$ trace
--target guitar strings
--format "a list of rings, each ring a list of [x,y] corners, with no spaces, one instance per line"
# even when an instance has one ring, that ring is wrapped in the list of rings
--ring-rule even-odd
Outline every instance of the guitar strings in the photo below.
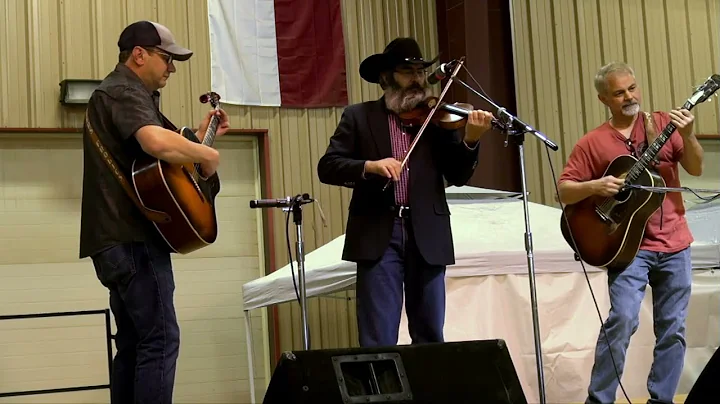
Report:
[[[657,146],[661,143],[664,145],[668,140],[671,134],[676,128],[674,124],[669,123],[653,143],[648,147],[645,150],[633,165],[629,171],[625,181],[631,183],[624,187],[628,189],[637,187],[632,182],[637,180],[642,171],[657,157],[650,158],[650,152],[657,153],[663,146]],[[603,200],[599,207],[603,212],[605,214],[609,214],[609,210],[614,206],[616,199],[612,197],[608,197]],[[632,147],[630,143],[627,143],[628,147]],[[633,150],[629,150],[632,157]]]
[[[219,118],[214,114],[211,119],[202,142],[203,145],[208,145],[214,141],[215,133],[217,126],[219,122]],[[193,163],[193,169],[192,176],[195,181],[199,180],[200,174],[199,175],[200,168],[200,163]],[[215,111],[219,110],[219,104],[214,109]]]

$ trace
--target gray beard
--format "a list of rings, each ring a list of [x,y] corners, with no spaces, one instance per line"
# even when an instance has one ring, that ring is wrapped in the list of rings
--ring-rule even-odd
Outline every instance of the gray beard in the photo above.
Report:
[[[635,104],[624,106],[622,108],[622,113],[626,116],[631,117],[637,115],[637,113],[639,113],[640,108],[639,104],[635,103]]]
[[[400,89],[392,86],[385,89],[385,102],[387,108],[397,114],[411,111],[413,109],[421,102],[431,95],[431,90],[428,88],[420,89],[416,88],[406,89]]]

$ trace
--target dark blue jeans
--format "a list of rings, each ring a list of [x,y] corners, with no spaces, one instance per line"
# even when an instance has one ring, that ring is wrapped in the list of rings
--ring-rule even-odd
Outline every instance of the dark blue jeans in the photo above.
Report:
[[[631,337],[639,326],[639,312],[645,293],[646,285],[650,285],[652,289],[654,328],[656,339],[653,362],[647,381],[647,386],[650,396],[648,403],[672,403],[682,372],[686,347],[685,334],[685,326],[691,292],[692,271],[690,247],[677,253],[662,253],[640,250],[632,263],[623,272],[608,272],[609,291],[611,308],[604,326],[608,337],[600,330],[586,403],[590,404],[615,402],[618,385],[618,378],[613,365],[613,358],[617,366],[618,374],[622,377],[625,360],[625,356]],[[608,348],[608,338],[612,352],[612,359]]]
[[[397,344],[402,310],[404,285],[405,304],[409,333],[413,343],[443,342],[443,331],[446,301],[444,276],[446,267],[429,265],[424,261],[417,248],[410,227],[410,219],[396,218],[390,243],[383,256],[376,262],[361,262],[357,264],[356,300],[360,347],[389,346]]]
[[[111,380],[111,404],[140,403],[171,404],[179,347],[179,328],[173,303],[174,281],[170,257],[168,253],[151,244],[132,243],[114,246],[92,257],[98,279],[109,289],[110,305],[117,328],[115,339],[117,352],[113,362]]]

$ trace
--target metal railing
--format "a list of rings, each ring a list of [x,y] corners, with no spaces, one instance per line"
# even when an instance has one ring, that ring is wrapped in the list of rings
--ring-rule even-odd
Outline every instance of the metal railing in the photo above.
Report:
[[[33,390],[9,392],[0,392],[0,398],[5,397],[11,397],[35,395],[73,392],[93,390],[109,389],[112,371],[112,340],[114,337],[111,332],[110,313],[108,308],[103,310],[72,311],[68,312],[40,313],[13,315],[4,315],[0,316],[0,320],[9,320],[30,319],[73,316],[96,315],[104,315],[105,319],[106,340],[108,367],[108,383],[101,385],[95,385]]]

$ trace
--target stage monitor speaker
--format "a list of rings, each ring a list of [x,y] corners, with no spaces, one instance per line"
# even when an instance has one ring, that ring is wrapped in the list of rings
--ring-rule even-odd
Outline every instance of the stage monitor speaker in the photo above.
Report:
[[[284,352],[274,371],[262,404],[310,403],[314,404],[393,403],[477,403],[528,404],[504,339],[475,341],[439,343],[370,348],[332,349]]]
[[[701,372],[698,378],[688,394],[684,402],[686,404],[702,404],[716,402],[720,396],[720,367],[720,349],[717,349]]]

